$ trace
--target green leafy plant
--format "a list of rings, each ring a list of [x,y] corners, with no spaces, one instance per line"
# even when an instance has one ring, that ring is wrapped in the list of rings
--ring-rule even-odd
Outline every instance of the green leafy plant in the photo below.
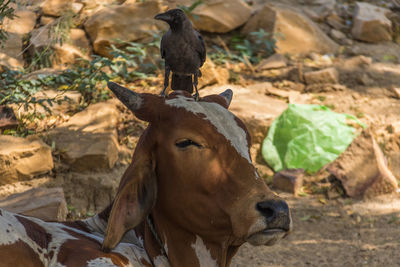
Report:
[[[273,34],[266,32],[262,28],[258,31],[250,33],[250,39],[243,35],[239,34],[233,35],[229,41],[229,45],[232,49],[232,51],[227,51],[227,48],[223,49],[220,47],[214,45],[212,48],[213,52],[209,53],[209,57],[217,64],[223,64],[230,61],[237,62],[242,62],[248,65],[248,60],[252,63],[258,63],[261,59],[269,56],[275,52],[277,38],[284,38],[279,34]]]
[[[61,46],[65,43],[69,43],[69,34],[71,29],[74,25],[74,19],[78,15],[69,10],[49,25],[43,27],[43,31],[47,29],[48,41],[47,45],[43,47],[36,51],[30,60],[30,63],[26,70],[29,71],[48,67],[52,67],[55,59],[54,45],[58,44]],[[41,32],[37,34],[46,34]],[[26,50],[30,47],[28,46],[25,50]]]
[[[0,74],[1,79],[0,84],[2,89],[0,89],[0,105],[16,104],[22,106],[27,110],[31,105],[38,104],[42,106],[47,112],[51,112],[49,108],[56,100],[51,98],[36,98],[35,95],[41,90],[48,88],[55,88],[59,90],[61,95],[64,91],[73,90],[79,91],[83,97],[81,105],[86,106],[87,104],[105,100],[109,98],[109,92],[105,87],[107,81],[115,79],[122,79],[127,82],[135,81],[137,79],[144,79],[148,78],[149,74],[141,72],[139,68],[144,61],[148,54],[146,50],[148,46],[132,42],[124,42],[120,41],[119,44],[124,46],[123,48],[111,47],[111,54],[114,58],[109,58],[96,55],[93,55],[91,60],[81,59],[73,68],[64,70],[60,73],[54,74],[40,74],[35,78],[26,78],[26,71],[19,71],[9,70]],[[67,101],[58,97],[57,101]]]
[[[193,14],[193,10],[197,8],[199,6],[203,4],[203,0],[198,0],[189,6],[179,5],[178,4],[178,8],[179,8],[185,12],[185,14],[191,17],[196,20],[198,17],[197,15]]]

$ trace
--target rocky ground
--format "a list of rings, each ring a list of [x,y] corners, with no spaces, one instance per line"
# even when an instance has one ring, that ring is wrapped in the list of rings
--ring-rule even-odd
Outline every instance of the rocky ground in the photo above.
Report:
[[[201,31],[206,42],[209,53],[200,82],[202,96],[232,88],[235,95],[230,109],[247,123],[253,139],[252,156],[260,173],[267,183],[272,186],[274,173],[263,160],[260,154],[260,145],[274,119],[291,103],[324,105],[337,112],[354,115],[368,126],[364,132],[359,128],[360,136],[338,160],[315,175],[303,177],[296,196],[274,187],[290,204],[294,221],[294,232],[274,247],[260,247],[242,246],[232,266],[398,266],[400,262],[399,252],[400,224],[400,197],[397,189],[400,175],[400,4],[397,0],[356,2],[337,0],[319,0],[249,1],[233,0],[229,1],[206,1],[192,11],[194,25]],[[66,93],[72,101],[52,106],[53,114],[25,124],[32,133],[27,137],[0,135],[0,204],[16,211],[45,218],[64,219],[85,218],[104,208],[113,198],[120,178],[130,161],[136,142],[146,126],[132,115],[114,99],[90,105],[84,109],[80,106],[82,95],[74,91]],[[189,5],[195,1],[121,1],[103,0],[91,1],[23,0],[17,10],[19,17],[5,24],[10,38],[0,50],[0,64],[5,69],[27,66],[29,57],[49,43],[46,27],[55,21],[67,10],[73,10],[79,20],[70,31],[70,43],[63,45],[49,44],[56,51],[53,71],[65,70],[80,57],[89,58],[91,54],[109,56],[107,48],[118,40],[147,43],[149,32],[163,31],[166,27],[151,18],[167,6]],[[244,56],[241,61],[232,61],[229,55],[235,53],[231,40],[239,35],[247,36],[251,43],[257,41],[251,33],[260,30],[276,35],[276,53],[271,56],[261,53],[262,59],[258,62]],[[158,93],[162,82],[162,70],[150,79],[136,81],[126,85],[137,91]],[[18,120],[26,112],[11,105]],[[53,96],[57,94],[57,87],[39,93]],[[354,186],[348,179],[357,179],[361,187]],[[363,188],[368,179],[370,190]],[[32,210],[49,211],[34,214]],[[26,200],[36,198],[35,204]]]

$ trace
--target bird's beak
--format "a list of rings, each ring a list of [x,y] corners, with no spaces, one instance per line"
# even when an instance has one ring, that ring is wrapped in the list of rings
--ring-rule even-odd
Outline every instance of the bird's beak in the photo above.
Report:
[[[161,20],[167,22],[171,20],[171,19],[170,15],[169,15],[165,13],[159,13],[161,14],[157,14],[154,18],[154,19],[159,20]]]

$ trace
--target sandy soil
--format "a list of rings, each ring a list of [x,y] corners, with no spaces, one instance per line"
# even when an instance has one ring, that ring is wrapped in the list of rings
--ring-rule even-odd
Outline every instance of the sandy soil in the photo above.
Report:
[[[300,197],[296,198],[288,194],[279,194],[287,200],[292,210],[294,225],[294,230],[288,237],[274,246],[268,247],[256,247],[246,244],[240,248],[238,253],[234,258],[232,266],[236,267],[261,266],[269,267],[282,266],[400,266],[400,196],[383,196],[377,200],[365,202],[358,202],[343,198],[335,201],[328,201],[324,205],[317,196]]]

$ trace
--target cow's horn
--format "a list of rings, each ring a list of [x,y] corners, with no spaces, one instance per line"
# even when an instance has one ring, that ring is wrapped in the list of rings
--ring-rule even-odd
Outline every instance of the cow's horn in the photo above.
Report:
[[[226,90],[218,95],[220,95],[220,96],[224,97],[227,103],[228,108],[230,104],[233,96],[233,91],[230,89],[228,89]]]
[[[116,83],[112,82],[108,82],[107,85],[110,90],[115,94],[120,101],[132,111],[135,111],[141,107],[143,100],[142,96],[138,93],[134,92],[129,89],[119,85]]]

